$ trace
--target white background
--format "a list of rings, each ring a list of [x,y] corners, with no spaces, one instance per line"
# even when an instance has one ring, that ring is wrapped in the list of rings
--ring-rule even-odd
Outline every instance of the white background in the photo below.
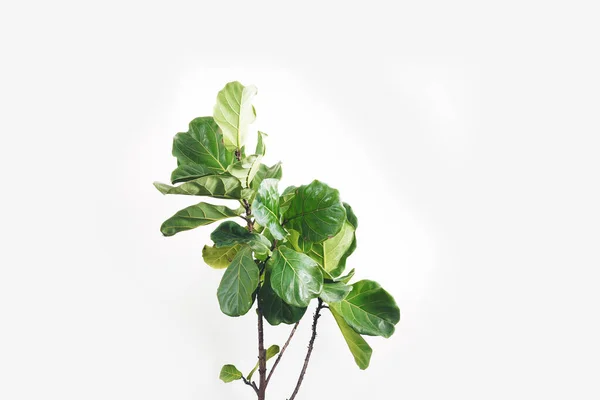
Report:
[[[258,85],[256,127],[269,133],[267,162],[284,161],[284,186],[320,179],[337,188],[359,215],[358,250],[348,261],[360,278],[376,279],[397,298],[403,317],[392,339],[370,338],[374,353],[368,371],[357,369],[330,315],[321,318],[315,352],[298,399],[476,399],[599,399],[599,225],[600,76],[598,12],[594,1],[414,2],[165,2],[101,1],[3,2],[0,8],[0,161],[1,165],[0,390],[1,399],[252,399],[252,390],[238,382],[226,385],[217,379],[221,364],[234,363],[246,372],[255,363],[255,316],[232,319],[220,314],[215,294],[221,273],[202,264],[201,249],[212,229],[204,228],[163,239],[158,229],[162,221],[194,199],[161,196],[150,184],[155,180],[167,181],[176,161],[170,155],[172,137],[194,117],[211,114],[216,94],[228,80]],[[309,337],[309,320],[303,323],[270,388],[270,399],[284,399],[291,394]],[[269,329],[266,342],[282,344],[289,327]]]

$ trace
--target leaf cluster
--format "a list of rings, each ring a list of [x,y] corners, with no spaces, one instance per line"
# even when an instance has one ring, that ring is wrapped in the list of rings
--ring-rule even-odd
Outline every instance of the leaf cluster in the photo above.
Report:
[[[230,82],[219,92],[213,115],[192,120],[187,131],[175,134],[172,153],[177,160],[177,166],[171,175],[171,184],[154,183],[160,193],[237,200],[240,205],[237,209],[203,202],[184,208],[165,221],[160,228],[165,237],[206,225],[219,223],[210,236],[213,243],[203,247],[202,254],[205,263],[214,268],[224,270],[217,293],[220,310],[229,317],[245,316],[256,302],[269,325],[294,324],[301,320],[312,300],[320,298],[331,312],[359,368],[368,368],[372,351],[364,336],[391,337],[400,318],[400,311],[392,296],[377,283],[370,280],[353,281],[354,269],[346,272],[347,260],[357,247],[356,232],[359,223],[350,205],[341,201],[339,191],[318,180],[300,186],[290,186],[280,191],[279,185],[282,174],[281,162],[270,166],[264,164],[266,134],[259,131],[255,151],[250,155],[245,147],[245,140],[256,117],[252,101],[257,92],[254,86],[245,87],[238,82]],[[245,378],[234,365],[224,365],[220,377],[226,382]],[[275,344],[267,350],[268,359],[280,351]],[[256,367],[248,375],[249,382]]]

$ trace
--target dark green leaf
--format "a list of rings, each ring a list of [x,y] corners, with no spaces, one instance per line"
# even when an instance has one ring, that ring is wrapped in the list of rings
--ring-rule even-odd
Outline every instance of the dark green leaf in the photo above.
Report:
[[[172,172],[171,177],[171,182],[174,184],[188,181],[204,176],[214,174],[213,171],[201,165],[197,164],[181,164]]]
[[[243,246],[238,244],[237,245],[217,248],[218,247],[205,246],[203,247],[202,254],[204,260],[206,264],[213,268],[218,269],[223,269],[228,267],[239,250]]]
[[[252,256],[252,250],[248,247],[243,247],[236,255],[225,271],[217,291],[217,296],[221,310],[224,314],[234,317],[246,314],[250,309],[254,301],[253,294],[257,287],[259,282],[259,269]]]
[[[393,297],[381,287],[378,283],[368,280],[362,280],[352,284],[352,290],[345,299],[338,303],[331,303],[330,307],[342,316],[347,323],[357,332],[365,335],[389,337],[394,333],[394,326],[400,321],[400,311]]]
[[[155,181],[154,185],[162,194],[176,194],[202,196],[209,196],[217,198],[232,199],[241,199],[242,188],[239,180],[233,176],[227,175],[208,175],[183,183],[178,186],[172,186]]]
[[[270,276],[271,276],[272,263],[268,262],[265,277],[259,293],[263,315],[270,325],[278,325],[282,323],[287,324],[293,324],[299,321],[304,315],[306,311],[307,307],[298,307],[292,306],[284,302],[272,289]]]
[[[302,245],[302,242],[313,243],[319,243],[329,238],[334,236],[341,230],[346,218],[346,213],[345,209],[340,201],[338,191],[315,179],[311,184],[302,186],[294,190],[295,194],[283,216],[284,222],[284,227],[296,230],[300,233],[299,244]]]
[[[272,264],[273,266],[271,278],[271,285],[276,294],[288,304],[298,307],[306,307],[310,303],[311,299],[318,297],[322,290],[323,284],[323,276],[321,271],[316,262],[306,255],[286,247],[280,247],[273,253]]]
[[[166,236],[171,236],[179,232],[210,224],[217,221],[228,218],[241,215],[243,212],[243,207],[237,210],[233,210],[223,206],[210,204],[201,202],[201,203],[185,208],[179,211],[173,216],[164,222],[161,227],[161,232]]]
[[[211,237],[216,247],[232,246],[236,244],[248,244],[257,254],[257,256],[268,254],[270,250],[271,243],[262,235],[253,232],[249,232],[247,229],[232,221],[226,221],[221,224],[212,232]]]
[[[342,301],[346,297],[350,291],[352,287],[345,284],[341,282],[334,282],[332,283],[324,283],[322,291],[320,295],[321,299],[328,303],[333,303]]]
[[[225,383],[229,383],[242,378],[242,374],[234,365],[228,364],[222,367],[219,378]]]
[[[226,149],[223,143],[223,136],[218,126],[212,117],[201,117],[195,119],[190,122],[188,132],[179,133],[174,137],[172,154],[177,158],[180,167],[186,165],[195,165],[191,168],[196,174],[202,170],[215,174],[223,173],[231,163],[234,157],[233,152]],[[182,179],[186,179],[184,174],[185,168],[178,168],[176,175],[177,181],[182,181]]]
[[[266,361],[267,361],[279,353],[280,349],[278,345],[273,345],[266,349]],[[249,381],[251,380],[253,375],[258,368],[259,366],[259,362],[257,362],[254,368],[251,370],[246,379]]]
[[[257,192],[257,194],[252,204],[252,212],[257,222],[262,225],[268,228],[273,237],[278,240],[284,239],[286,235],[286,231],[282,227],[280,223],[279,208],[279,195],[277,185],[279,181],[275,179],[265,179],[262,182]]]
[[[237,81],[228,83],[218,94],[216,103],[213,114],[215,122],[219,125],[223,133],[225,147],[231,151],[239,149],[244,145],[249,125],[254,121],[256,115],[251,103],[252,99],[257,92],[256,86],[251,86],[245,87]]]
[[[363,370],[368,368],[372,352],[371,348],[361,335],[357,333],[347,324],[343,318],[332,309],[330,310],[340,329],[357,365]]]

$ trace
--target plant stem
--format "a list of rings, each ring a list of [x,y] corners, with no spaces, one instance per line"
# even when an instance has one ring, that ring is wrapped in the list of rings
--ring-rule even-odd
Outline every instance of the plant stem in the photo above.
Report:
[[[297,322],[294,326],[286,342],[280,352],[270,371],[265,383],[267,386],[275,369],[279,363],[292,338],[294,335],[299,324],[299,322]]]
[[[318,319],[320,316],[320,312],[323,307],[323,301],[318,297],[318,305],[316,309],[315,313],[313,317],[312,332],[311,338],[309,342],[308,349],[304,364],[299,377],[298,381],[294,390],[289,400],[294,400],[298,392],[304,378],[306,371],[310,358],[314,345],[314,343],[317,333],[316,331]]]
[[[258,342],[259,364],[259,381],[258,400],[265,400],[266,382],[266,352],[264,346],[263,314],[262,313],[260,301],[261,300],[257,299],[258,305],[257,309],[258,319]]]

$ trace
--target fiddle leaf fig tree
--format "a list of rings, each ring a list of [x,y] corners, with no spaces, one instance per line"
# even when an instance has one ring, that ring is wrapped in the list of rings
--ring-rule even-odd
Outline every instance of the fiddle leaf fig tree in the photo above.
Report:
[[[171,175],[171,184],[153,183],[160,193],[234,200],[240,204],[234,208],[202,201],[182,209],[166,220],[159,229],[165,237],[202,226],[218,224],[210,236],[213,243],[205,244],[201,255],[208,266],[223,270],[221,281],[216,291],[221,312],[232,317],[243,316],[255,307],[257,316],[258,363],[244,375],[235,365],[227,364],[222,367],[219,377],[224,382],[241,381],[252,389],[259,400],[265,399],[267,387],[299,324],[311,303],[316,301],[316,308],[312,318],[312,331],[302,369],[289,399],[295,399],[303,380],[315,343],[317,324],[323,310],[328,310],[333,315],[331,327],[337,326],[359,369],[365,369],[369,366],[372,350],[364,336],[391,337],[400,318],[400,312],[393,297],[376,282],[369,280],[352,281],[355,270],[346,271],[347,260],[356,248],[357,218],[349,204],[342,202],[337,190],[318,180],[297,187],[293,186],[281,190],[282,167],[280,163],[269,166],[263,163],[268,136],[258,130],[256,150],[250,155],[244,142],[257,115],[251,101],[257,93],[256,87],[231,81],[219,92],[212,116],[200,117],[191,121],[187,132],[176,133],[173,141],[172,154],[177,160],[177,165]],[[292,324],[290,335],[281,348],[276,344],[265,348],[265,320],[269,325]],[[274,362],[267,372],[267,362],[274,358]]]

